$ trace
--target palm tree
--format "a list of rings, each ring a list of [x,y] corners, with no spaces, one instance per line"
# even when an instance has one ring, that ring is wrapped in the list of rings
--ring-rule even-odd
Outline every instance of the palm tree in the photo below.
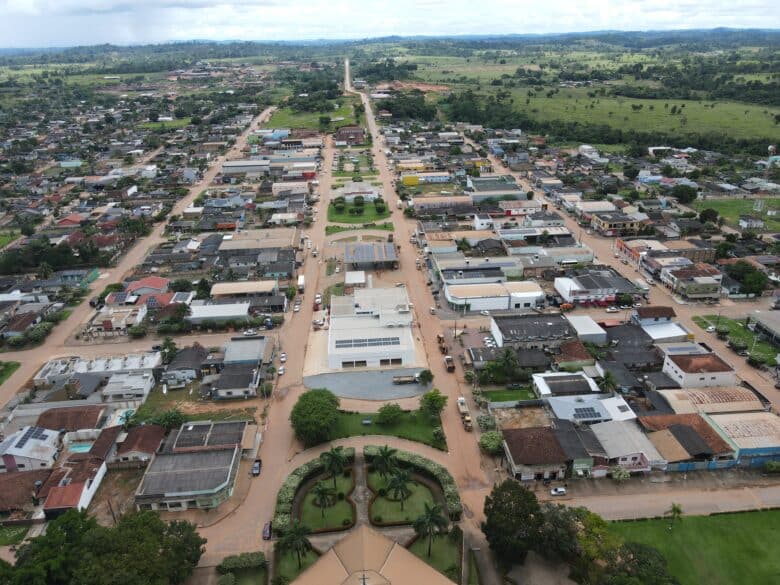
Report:
[[[303,525],[296,521],[293,521],[278,541],[278,546],[282,551],[296,554],[299,570],[302,566],[302,555],[304,555],[313,548],[308,538],[311,531],[307,526]]]
[[[373,460],[374,468],[380,476],[384,479],[391,474],[397,469],[397,465],[396,456],[397,450],[386,445],[379,448],[376,455]]]
[[[177,346],[173,339],[169,336],[164,338],[164,339],[161,345],[161,351],[163,363],[168,364],[172,361],[175,356],[177,352]]]
[[[331,475],[333,480],[333,489],[337,490],[337,478],[338,474],[342,473],[347,463],[347,458],[343,451],[343,447],[339,446],[337,447],[332,447],[329,451],[325,452],[320,455],[325,471]]]
[[[41,262],[38,269],[38,277],[44,280],[49,278],[53,274],[53,270],[50,264],[46,262]]]
[[[513,349],[507,348],[506,347],[499,357],[498,361],[503,372],[506,380],[513,380],[516,374],[518,367],[518,359]]]
[[[324,513],[326,508],[331,506],[333,502],[334,490],[321,481],[316,483],[312,490],[314,504],[320,508],[322,517],[324,520]]]
[[[409,485],[411,482],[411,477],[408,471],[401,469],[396,469],[394,473],[391,476],[387,484],[387,489],[393,498],[400,501],[401,511],[404,509],[404,502],[411,495],[411,491]]]
[[[432,550],[432,543],[434,535],[438,534],[446,530],[448,524],[448,520],[442,513],[442,508],[440,504],[436,504],[432,505],[425,501],[423,514],[414,520],[413,525],[416,534],[421,537],[427,537],[428,541],[427,556],[430,557]]]
[[[672,503],[670,509],[666,513],[670,520],[669,525],[669,530],[671,530],[674,522],[680,520],[682,515],[682,506],[676,503]]]
[[[605,370],[602,379],[601,386],[604,391],[609,392],[614,391],[617,387],[617,381],[614,374],[611,371]]]

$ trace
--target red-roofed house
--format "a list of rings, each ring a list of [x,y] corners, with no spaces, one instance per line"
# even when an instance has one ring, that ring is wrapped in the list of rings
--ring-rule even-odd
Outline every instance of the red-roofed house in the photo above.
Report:
[[[112,468],[117,467],[145,467],[159,447],[165,435],[165,429],[158,425],[144,425],[131,428],[123,442],[119,446],[114,457],[109,462]]]
[[[130,294],[141,295],[156,293],[165,293],[168,289],[169,283],[169,279],[156,276],[149,276],[133,282],[129,283],[125,291]]]
[[[107,470],[106,462],[101,458],[79,455],[78,454],[62,462],[62,466],[53,472],[41,490],[41,494],[45,494],[44,514],[47,519],[53,519],[70,509],[82,510],[87,508],[91,502]]]
[[[60,227],[77,227],[81,225],[81,222],[85,220],[85,217],[82,215],[77,213],[73,213],[57,221],[56,225]]]

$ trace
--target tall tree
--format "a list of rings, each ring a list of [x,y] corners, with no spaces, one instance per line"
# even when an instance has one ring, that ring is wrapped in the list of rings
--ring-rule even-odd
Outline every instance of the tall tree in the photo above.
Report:
[[[164,364],[170,364],[176,355],[178,349],[176,344],[170,336],[166,336],[161,345],[161,351],[162,360]]]
[[[312,548],[311,542],[309,541],[308,536],[311,532],[309,528],[296,521],[293,521],[278,541],[278,545],[281,550],[288,553],[295,554],[297,560],[298,568],[302,568],[302,556],[309,552]]]
[[[320,459],[322,460],[325,471],[331,475],[333,480],[333,490],[337,489],[337,476],[342,473],[348,461],[347,457],[342,446],[337,446],[321,454]]]
[[[435,418],[439,417],[447,402],[447,396],[443,395],[436,387],[422,395],[420,402],[420,409],[431,418]]]
[[[384,479],[395,471],[398,467],[396,458],[397,450],[386,445],[384,445],[378,449],[376,456],[373,458],[372,463],[377,473]]]
[[[424,510],[422,514],[414,520],[413,525],[414,530],[417,535],[428,539],[427,556],[431,557],[433,537],[445,531],[448,525],[448,520],[442,513],[442,508],[440,504],[436,504],[432,505],[425,501],[424,506]]]
[[[335,491],[324,483],[321,481],[316,483],[312,490],[314,504],[321,509],[321,515],[324,520],[325,509],[329,507],[333,504],[333,499],[335,496]]]
[[[396,469],[390,477],[386,487],[388,492],[392,495],[392,497],[400,502],[401,511],[403,511],[405,502],[411,494],[411,490],[409,486],[411,479],[410,473],[406,470],[402,469]]]
[[[326,389],[314,389],[306,392],[301,395],[292,410],[290,420],[297,438],[308,448],[328,440],[335,427],[338,420],[338,413],[339,399],[332,393]]]
[[[491,548],[501,562],[508,564],[523,562],[529,550],[533,548],[537,539],[542,519],[538,502],[534,494],[514,480],[506,480],[494,487],[486,499],[484,508],[485,520],[482,524],[482,529]]]

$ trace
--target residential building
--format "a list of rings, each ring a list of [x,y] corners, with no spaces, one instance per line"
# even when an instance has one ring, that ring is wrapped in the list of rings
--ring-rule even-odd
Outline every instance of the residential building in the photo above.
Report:
[[[598,233],[604,236],[619,236],[637,234],[640,227],[640,222],[635,218],[624,214],[620,212],[602,212],[592,214],[591,225]]]
[[[636,286],[611,268],[597,268],[572,271],[565,277],[556,277],[554,281],[554,287],[557,293],[568,303],[583,305],[593,304],[600,305],[606,305],[615,302],[617,296],[623,294],[638,295],[639,291]]]
[[[42,412],[36,422],[34,426],[58,432],[70,432],[82,430],[98,429],[102,426],[102,422],[107,413],[105,405],[79,405],[73,407],[49,408]]]
[[[749,215],[740,215],[738,221],[738,225],[741,230],[762,230],[764,227],[764,221],[760,217]]]
[[[668,306],[663,306],[654,305],[635,308],[632,312],[632,321],[638,325],[643,326],[654,325],[671,322],[675,318],[676,314],[673,308]]]
[[[504,440],[503,445],[509,473],[516,479],[523,481],[550,479],[564,479],[569,459],[559,442],[554,429],[547,427],[530,427],[532,428],[506,429],[502,431]]]
[[[53,467],[59,453],[59,433],[55,431],[34,426],[26,426],[4,439],[0,444],[0,457],[2,457],[2,464],[0,464],[0,473],[46,469]]]
[[[537,396],[543,399],[560,396],[582,396],[592,394],[598,394],[602,391],[593,379],[581,372],[570,373],[566,372],[547,372],[549,373],[532,374],[532,385]]]
[[[165,428],[158,425],[152,424],[133,426],[127,433],[124,440],[120,442],[115,454],[109,463],[109,467],[145,467],[159,448],[165,436]]]
[[[167,384],[169,388],[181,388],[195,380],[201,378],[201,367],[208,355],[208,350],[196,343],[191,346],[185,347],[177,351],[176,355],[166,368],[161,380],[163,383]]]
[[[154,378],[151,373],[145,372],[133,372],[131,373],[122,373],[112,375],[101,391],[104,401],[108,402],[125,401],[136,401],[140,404],[144,402],[154,386],[155,382]]]
[[[641,431],[636,421],[630,420],[628,421],[614,421],[604,422],[592,425],[591,429],[604,449],[610,466],[619,466],[631,473],[640,472],[646,473],[654,469],[665,469],[667,463],[647,437]]]
[[[666,354],[664,361],[662,371],[683,388],[694,388],[713,387],[734,386],[738,383],[735,371],[721,357],[714,353],[707,354],[679,355]]]
[[[201,325],[211,323],[224,323],[228,322],[241,323],[246,323],[249,319],[249,311],[250,305],[249,301],[232,303],[210,304],[199,301],[194,301],[190,308],[190,314],[186,316],[186,320],[190,321],[193,325]]]

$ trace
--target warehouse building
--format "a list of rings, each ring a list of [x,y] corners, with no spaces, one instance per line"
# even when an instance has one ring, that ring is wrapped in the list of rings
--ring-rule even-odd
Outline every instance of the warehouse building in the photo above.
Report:
[[[717,431],[736,448],[738,465],[745,467],[762,467],[767,461],[780,461],[780,418],[775,414],[768,412],[751,412],[747,413],[735,413],[711,415],[709,419]]]
[[[513,281],[511,282],[499,282],[479,284],[445,284],[444,289],[444,295],[450,307],[455,310],[466,311],[525,309],[533,309],[543,302],[545,296],[540,286],[535,281]]]
[[[490,331],[499,347],[509,346],[518,349],[536,349],[557,348],[564,342],[575,338],[574,329],[566,319],[560,314],[542,314],[531,313],[527,314],[504,316],[496,316],[491,319]]]

